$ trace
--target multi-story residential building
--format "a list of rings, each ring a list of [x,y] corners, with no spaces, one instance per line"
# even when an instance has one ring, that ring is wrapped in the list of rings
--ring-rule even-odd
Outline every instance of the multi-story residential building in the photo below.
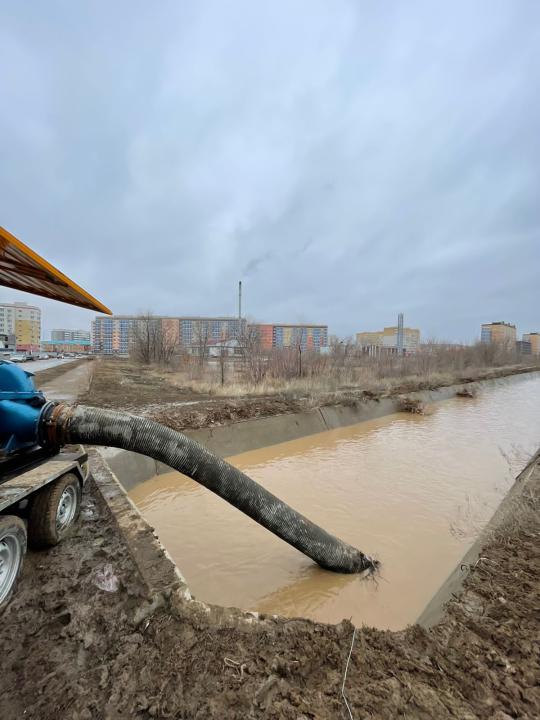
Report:
[[[245,335],[247,328],[247,323],[245,319],[240,320],[238,317],[222,316],[224,317],[181,317],[176,319],[168,318],[166,320],[176,320],[178,323],[178,329],[180,346],[187,349],[191,348],[195,348],[209,340],[216,341],[238,339]]]
[[[481,342],[486,343],[509,344],[514,345],[516,341],[516,329],[515,325],[501,321],[497,322],[487,323],[481,325]]]
[[[516,325],[502,321],[495,322],[482,324],[481,329],[481,342],[505,344],[507,343],[511,344],[515,343],[517,338],[516,331]]]
[[[532,351],[531,348],[531,342],[523,340],[521,341],[516,341],[515,345],[517,353],[521,355],[531,355]]]
[[[382,331],[362,332],[356,334],[356,341],[359,346],[365,350],[373,351],[377,348],[384,348],[391,352],[397,352],[398,346],[398,334],[399,330],[398,326],[385,327]],[[420,343],[420,330],[413,328],[403,327],[403,351],[407,354],[413,353],[417,351]]]
[[[106,354],[127,354],[133,337],[133,330],[136,320],[136,316],[127,316],[114,315],[110,316],[97,316],[92,323],[92,345],[95,352]]]
[[[535,355],[540,355],[540,333],[536,332],[531,332],[533,333],[524,334],[522,338],[524,342],[529,342],[531,346],[531,353]]]
[[[206,346],[211,341],[218,341],[228,339],[238,338],[245,334],[247,326],[246,320],[228,316],[214,317],[184,317],[152,316],[152,321],[160,323],[162,329],[170,342],[189,352],[197,352],[202,345]],[[129,315],[121,316],[97,316],[92,324],[92,344],[96,352],[107,354],[125,354],[129,352],[137,324],[145,321],[139,316]]]
[[[41,311],[38,307],[22,302],[16,302],[14,303],[4,303],[0,304],[0,334],[15,335],[17,350],[28,351],[34,351],[39,350],[41,335]]]
[[[420,330],[412,328],[404,327],[403,330],[403,342],[402,346],[405,353],[407,354],[416,352],[420,343]],[[385,327],[383,331],[383,347],[398,348],[398,326],[393,326],[391,327]]]
[[[318,350],[328,346],[328,328],[326,325],[304,324],[254,324],[249,326],[250,329],[258,338],[262,348],[266,349],[288,347],[300,347],[306,350]]]
[[[356,334],[356,344],[363,348],[370,347],[383,346],[383,331],[364,331]]]
[[[59,343],[79,341],[90,342],[91,334],[89,330],[52,329],[51,332],[51,341]]]

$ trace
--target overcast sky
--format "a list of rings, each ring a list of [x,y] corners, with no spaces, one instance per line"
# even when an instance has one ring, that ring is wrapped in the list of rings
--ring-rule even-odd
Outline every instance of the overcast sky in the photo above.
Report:
[[[482,321],[515,321],[520,332],[540,329],[540,3],[536,1],[368,2],[339,0],[119,2],[16,2],[0,0],[0,223],[118,313],[235,314],[238,279],[243,279],[245,313],[261,321],[328,323],[331,333],[346,335],[395,323],[398,311],[404,311],[406,324],[420,327],[424,337],[473,341]],[[44,308],[43,328],[90,326],[91,313],[0,288],[0,300],[28,299]]]

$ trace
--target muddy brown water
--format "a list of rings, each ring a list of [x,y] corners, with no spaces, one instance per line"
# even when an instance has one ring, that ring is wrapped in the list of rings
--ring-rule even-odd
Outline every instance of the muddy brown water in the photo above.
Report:
[[[483,388],[476,399],[453,399],[431,406],[425,416],[397,414],[231,457],[227,460],[329,531],[382,561],[380,577],[370,580],[325,571],[216,496],[188,478],[173,472],[154,477],[133,489],[129,495],[149,521],[183,573],[194,595],[207,602],[288,616],[302,616],[325,622],[337,622],[344,618],[382,628],[399,629],[414,621],[482,530],[521,469],[540,444],[540,376],[507,380]]]

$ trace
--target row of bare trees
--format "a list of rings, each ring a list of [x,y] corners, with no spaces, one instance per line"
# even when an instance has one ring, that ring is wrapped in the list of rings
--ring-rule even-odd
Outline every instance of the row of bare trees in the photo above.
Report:
[[[159,318],[154,317],[150,312],[136,318],[132,331],[131,354],[136,361],[142,364],[152,364],[167,365],[171,360],[178,346],[178,339],[174,332],[165,326]]]
[[[331,338],[327,351],[323,353],[307,350],[299,338],[292,347],[267,349],[262,347],[256,328],[249,326],[242,336],[234,339],[222,338],[214,352],[222,386],[228,380],[228,366],[234,367],[234,377],[252,385],[258,385],[266,380],[290,380],[294,378],[327,378],[342,384],[353,383],[367,374],[378,379],[406,376],[428,377],[435,373],[461,373],[468,370],[514,364],[528,360],[517,354],[514,344],[506,345],[477,343],[473,345],[452,345],[431,341],[424,344],[413,354],[400,356],[392,352],[382,351],[371,354],[348,339]],[[148,313],[138,318],[134,325],[132,337],[132,355],[139,363],[169,365],[173,360],[178,364],[185,363],[198,368],[198,374],[202,379],[207,371],[211,344],[211,335],[208,323],[202,322],[192,328],[191,355],[182,355],[177,328]]]
[[[131,336],[131,356],[138,362],[142,364],[150,364],[169,365],[175,357],[180,357],[181,344],[177,326],[169,323],[147,311],[136,319],[133,325]],[[211,336],[210,328],[207,322],[202,321],[194,325],[191,343],[191,350],[195,354],[197,362],[202,369],[208,359]],[[229,336],[223,336],[218,349],[218,356],[222,369],[222,382],[224,382],[224,375],[225,361],[229,351]]]

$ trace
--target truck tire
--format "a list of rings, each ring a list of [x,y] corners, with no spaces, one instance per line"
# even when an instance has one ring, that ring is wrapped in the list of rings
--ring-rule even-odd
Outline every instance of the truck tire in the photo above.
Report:
[[[12,596],[22,569],[27,546],[27,533],[24,521],[15,516],[0,516],[0,614],[5,610]]]
[[[81,497],[81,488],[79,478],[74,473],[67,473],[37,492],[32,500],[28,518],[28,536],[31,547],[38,549],[57,545],[68,533],[77,519],[80,511]]]

